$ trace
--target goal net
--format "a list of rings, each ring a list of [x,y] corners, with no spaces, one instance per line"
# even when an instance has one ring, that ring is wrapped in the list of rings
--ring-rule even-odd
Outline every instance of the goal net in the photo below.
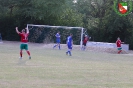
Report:
[[[2,43],[2,37],[0,32],[0,43]]]
[[[59,26],[53,26],[45,25],[41,25],[27,24],[27,28],[28,28],[30,32],[29,37],[29,42],[40,43],[54,43],[56,39],[55,38],[56,33],[59,31],[61,36],[61,44],[66,44],[66,39],[70,34],[71,32],[73,35],[73,43],[77,45],[81,45],[82,46],[83,35],[86,34],[87,34],[87,30],[85,28],[81,27],[75,27]]]

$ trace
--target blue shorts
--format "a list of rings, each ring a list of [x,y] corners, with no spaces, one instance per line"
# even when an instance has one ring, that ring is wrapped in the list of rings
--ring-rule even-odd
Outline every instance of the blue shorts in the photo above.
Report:
[[[66,45],[68,46],[68,49],[72,49],[72,45],[70,44]]]
[[[60,39],[56,39],[56,43],[60,43]]]

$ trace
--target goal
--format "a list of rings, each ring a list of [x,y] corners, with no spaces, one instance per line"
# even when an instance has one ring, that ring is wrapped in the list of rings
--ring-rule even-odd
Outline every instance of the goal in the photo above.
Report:
[[[55,34],[59,31],[60,31],[61,39],[61,43],[63,44],[67,43],[66,42],[67,35],[68,37],[71,32],[73,35],[73,40],[74,44],[79,45],[82,47],[82,42],[84,33],[85,34],[87,34],[87,29],[86,29],[82,27],[75,27],[61,26],[57,26],[43,25],[27,24],[27,28],[29,29],[30,33],[29,38],[29,42],[40,43],[54,43],[55,41]]]

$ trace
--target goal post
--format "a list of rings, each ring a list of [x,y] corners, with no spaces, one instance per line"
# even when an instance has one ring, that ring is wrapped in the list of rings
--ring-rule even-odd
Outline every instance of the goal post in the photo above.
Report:
[[[75,27],[61,26],[57,26],[43,25],[28,24],[27,23],[27,28],[28,28],[30,32],[29,39],[30,43],[31,42],[43,43],[54,42],[52,41],[55,36],[55,32],[56,34],[59,30],[61,33],[61,37],[63,41],[63,43],[67,43],[65,42],[64,41],[66,41],[66,37],[71,33],[75,36],[73,36],[73,39],[76,44],[80,44],[80,47],[82,47],[83,40],[83,36],[86,32],[86,29],[82,27]],[[38,41],[32,41],[35,39],[37,39]],[[43,40],[41,41],[39,41],[39,40]]]

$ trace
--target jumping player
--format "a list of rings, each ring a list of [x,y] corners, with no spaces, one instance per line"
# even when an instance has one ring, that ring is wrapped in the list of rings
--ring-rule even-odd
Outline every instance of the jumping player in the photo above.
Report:
[[[123,43],[125,42],[121,42],[120,38],[118,36],[116,43],[118,51],[118,53],[119,55],[122,51],[121,43]]]
[[[59,48],[60,51],[60,32],[59,32],[55,35],[56,39],[56,43],[53,47],[53,50],[57,45]]]
[[[86,44],[89,39],[89,38],[86,34],[83,39],[83,43],[82,50],[85,50],[86,48]]]
[[[21,37],[20,51],[20,59],[22,59],[22,51],[24,48],[29,56],[29,60],[30,58],[31,60],[30,51],[28,51],[28,38],[29,32],[28,28],[22,29],[22,31],[20,32],[18,31],[18,27],[16,27],[16,31]]]
[[[73,44],[72,35],[71,33],[70,36],[67,37],[67,41],[66,41],[68,48],[68,52],[67,50],[66,55],[70,54],[68,55],[71,56],[72,56],[71,52]]]

